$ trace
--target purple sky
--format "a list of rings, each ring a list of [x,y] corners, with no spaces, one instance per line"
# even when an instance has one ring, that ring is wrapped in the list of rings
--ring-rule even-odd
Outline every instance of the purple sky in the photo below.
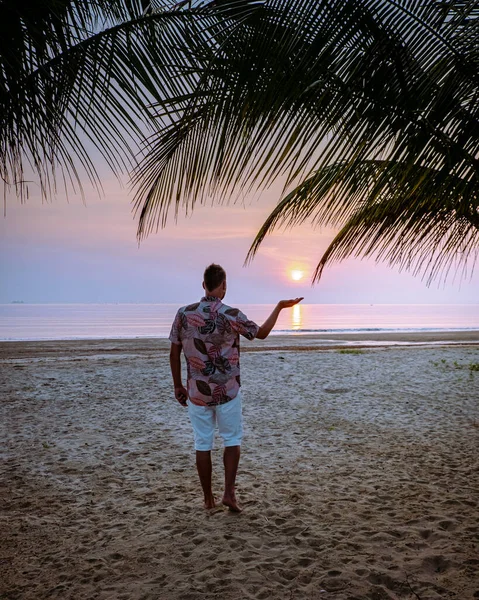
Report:
[[[68,202],[61,194],[49,204],[42,204],[40,197],[33,195],[22,206],[13,195],[7,201],[7,217],[0,220],[0,233],[2,241],[0,303],[22,300],[28,302],[158,302],[187,303],[201,296],[202,270],[213,261],[222,264],[228,273],[228,301],[235,303],[272,303],[282,298],[303,295],[307,303],[479,303],[479,269],[470,279],[450,278],[445,285],[434,283],[428,288],[421,279],[370,260],[349,260],[326,270],[320,283],[311,288],[309,276],[335,232],[314,230],[307,224],[289,231],[279,231],[267,238],[253,263],[243,269],[243,261],[256,232],[277,201],[278,192],[270,191],[252,203],[248,200],[245,205],[199,206],[191,217],[180,216],[177,225],[172,220],[167,228],[151,235],[138,249],[136,238],[136,224],[131,211],[131,195],[112,178],[103,178],[105,197],[99,198],[93,190],[85,186],[87,201],[83,206],[80,196],[71,196]],[[305,276],[301,282],[293,282],[289,276],[292,269],[305,270]]]

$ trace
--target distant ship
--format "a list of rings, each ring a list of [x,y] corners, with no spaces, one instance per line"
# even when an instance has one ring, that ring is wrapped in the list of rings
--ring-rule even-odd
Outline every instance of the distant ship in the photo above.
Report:
[[[24,301],[22,300],[14,300],[10,303],[13,304],[24,304]]]

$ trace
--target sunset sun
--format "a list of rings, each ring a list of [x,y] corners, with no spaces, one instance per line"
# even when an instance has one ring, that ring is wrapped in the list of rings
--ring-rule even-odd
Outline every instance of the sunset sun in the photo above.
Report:
[[[294,281],[298,281],[302,279],[304,275],[304,272],[300,270],[292,270],[291,273],[291,277]]]

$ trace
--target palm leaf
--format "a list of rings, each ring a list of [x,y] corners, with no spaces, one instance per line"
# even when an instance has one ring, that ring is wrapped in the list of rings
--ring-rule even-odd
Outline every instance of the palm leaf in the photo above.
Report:
[[[469,227],[476,227],[477,195],[462,190],[479,186],[479,65],[478,4],[464,4],[458,18],[450,16],[459,3],[438,4],[426,2],[369,0],[344,2],[278,0],[267,2],[248,19],[216,33],[198,72],[198,84],[191,91],[188,106],[176,107],[174,97],[169,103],[171,121],[151,138],[147,154],[133,175],[137,190],[135,206],[140,214],[139,239],[166,223],[170,208],[189,210],[212,194],[221,202],[235,191],[263,190],[281,176],[293,190],[271,215],[253,244],[250,258],[267,232],[281,218],[283,209],[297,224],[317,211],[318,224],[326,222],[353,230],[354,216],[373,227],[375,248],[380,251],[399,239],[384,230],[380,236],[370,216],[382,207],[398,218],[391,219],[423,269],[433,255],[431,269],[445,261],[438,253],[446,253],[451,261],[477,238]],[[441,222],[451,224],[469,201],[467,226],[458,225],[445,244],[429,233],[426,220],[438,209],[437,197],[452,206]],[[429,217],[412,212],[421,225],[417,231],[412,219],[398,220],[407,205],[411,211],[416,201]],[[343,230],[330,256],[335,258],[352,245]],[[390,184],[400,175],[401,186],[392,194]],[[420,227],[427,233],[420,244]],[[438,232],[444,226],[432,219]],[[406,256],[403,248],[397,255]]]
[[[15,185],[21,198],[28,191],[24,178],[26,163],[36,173],[43,196],[47,198],[55,192],[57,170],[64,170],[66,183],[81,187],[82,173],[100,188],[100,183],[90,149],[92,145],[117,175],[129,170],[146,133],[157,130],[157,117],[151,107],[166,98],[186,96],[197,83],[197,60],[190,52],[197,47],[205,47],[211,37],[210,28],[217,25],[219,10],[213,15],[202,7],[188,11],[171,10],[166,3],[159,3],[154,10],[145,10],[145,2],[130,0],[115,2],[104,0],[93,4],[75,1],[48,0],[32,7],[8,0],[4,2],[6,17],[0,28],[0,107],[0,175],[7,186]],[[184,101],[177,100],[176,106],[184,106]]]
[[[318,282],[324,268],[331,262],[353,256],[375,256],[377,260],[384,260],[393,265],[412,270],[416,274],[422,272],[426,275],[429,283],[436,277],[447,274],[451,266],[467,266],[467,260],[476,255],[479,238],[479,191],[475,183],[447,173],[423,167],[415,167],[414,177],[410,176],[413,169],[388,161],[366,161],[349,168],[342,164],[332,165],[316,173],[285,197],[277,206],[260,229],[249,251],[247,260],[251,260],[266,235],[282,224],[291,227],[309,220],[314,226],[334,226],[341,228],[321,258],[312,279]],[[337,197],[347,196],[348,202],[339,210]]]

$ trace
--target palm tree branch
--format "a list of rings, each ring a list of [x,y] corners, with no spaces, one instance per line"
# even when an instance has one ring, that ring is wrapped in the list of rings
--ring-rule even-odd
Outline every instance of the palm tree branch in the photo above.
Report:
[[[353,165],[333,164],[316,173],[281,200],[262,226],[250,248],[245,262],[251,261],[266,236],[279,226],[293,227],[309,220],[316,226],[341,226],[340,231],[322,257],[312,280],[318,281],[326,264],[353,255],[369,256],[375,252],[380,260],[388,260],[390,264],[398,264],[402,267],[415,263],[417,273],[426,263],[431,277],[437,274],[438,265],[449,265],[459,257],[464,261],[472,253],[479,236],[479,195],[476,183],[446,172],[419,166],[412,168],[400,163],[375,160]]]
[[[4,122],[9,125],[4,128],[0,150],[4,158],[1,169],[3,181],[12,181],[9,173],[22,173],[22,152],[9,153],[7,149],[20,144],[26,152],[38,156],[32,163],[38,165],[39,152],[45,149],[43,161],[50,162],[55,154],[52,150],[54,145],[63,145],[61,154],[76,154],[92,180],[95,171],[79,135],[57,135],[56,131],[69,131],[68,121],[73,120],[83,133],[100,152],[115,173],[129,167],[136,152],[130,143],[142,136],[141,122],[152,129],[157,126],[149,108],[153,100],[191,89],[195,73],[188,74],[187,61],[181,58],[187,47],[185,38],[197,38],[196,43],[205,44],[206,30],[217,17],[208,16],[204,11],[193,10],[189,12],[172,11],[147,15],[108,28],[70,46],[62,43],[60,52],[23,76],[19,74],[15,87],[9,90],[3,87],[2,102],[11,112],[4,113]],[[15,116],[17,103],[9,97],[9,91],[16,95],[19,89],[31,90],[25,98],[39,110],[23,110]],[[161,33],[157,34],[159,21],[172,24],[162,33],[169,38],[170,46],[162,42]],[[171,62],[181,69],[181,77],[171,77]],[[32,121],[27,128],[20,124],[27,114]],[[138,38],[142,32],[149,35],[148,45]],[[18,135],[21,128],[24,135],[25,146]],[[174,25],[182,22],[183,35]],[[49,188],[41,181],[42,190]],[[185,23],[189,29],[185,37]],[[34,131],[31,136],[24,130]]]
[[[171,136],[175,137],[175,126],[183,132],[182,136],[176,136],[178,143],[167,159],[165,154],[161,155],[162,159],[172,161],[173,169],[168,168],[168,176],[178,181],[189,176],[184,171],[186,151],[181,150],[181,143],[192,149],[191,164],[196,164],[195,148],[188,144],[189,137],[185,132],[185,125],[203,130],[199,146],[221,154],[221,159],[216,159],[221,168],[197,173],[197,184],[183,200],[189,205],[191,196],[200,197],[206,187],[223,195],[230,184],[235,184],[244,187],[248,182],[268,186],[285,168],[285,164],[289,163],[290,174],[288,180],[291,184],[309,164],[311,168],[326,164],[317,149],[336,122],[340,125],[340,136],[344,141],[347,136],[356,144],[364,136],[362,123],[355,128],[350,124],[351,118],[354,124],[354,107],[349,118],[343,118],[342,106],[339,99],[335,112],[322,123],[311,116],[311,110],[302,105],[302,113],[297,112],[297,99],[294,105],[286,96],[284,105],[279,108],[273,104],[270,114],[274,114],[274,119],[268,119],[263,98],[269,99],[269,90],[263,87],[259,93],[252,88],[251,94],[255,97],[253,103],[250,96],[236,92],[236,88],[229,85],[231,78],[224,74],[219,81],[226,81],[223,93],[219,93],[222,85],[212,86],[215,96],[208,96],[204,89],[192,90],[192,96],[199,91],[199,96],[206,103],[217,103],[218,110],[203,111],[204,118],[211,121],[204,126],[186,112],[159,137],[151,140],[152,156]],[[359,83],[362,77],[346,82],[326,69],[323,87],[337,90],[337,98],[341,97],[339,92],[348,92],[344,97],[360,111],[364,106],[375,107],[376,112],[381,105],[393,114],[388,116],[375,142],[381,141],[383,147],[389,143],[387,136],[392,140],[397,121],[412,123],[417,127],[428,132],[427,138],[440,137],[444,146],[463,156],[461,160],[473,162],[475,170],[478,164],[473,154],[462,151],[463,147],[446,136],[436,124],[429,121],[420,113],[395,106],[389,106],[376,97],[360,91]],[[159,187],[164,167],[156,171],[156,177],[141,165],[136,178],[152,181]],[[324,103],[316,103],[312,108],[326,113],[332,106],[327,97]],[[315,125],[315,130],[310,137],[310,144],[301,144],[312,127],[304,126],[308,119]],[[437,90],[437,74],[428,84],[428,95],[432,97]],[[339,152],[346,145],[340,142],[329,146]],[[225,130],[244,133],[233,140]],[[464,113],[464,108],[457,103],[449,109]],[[148,213],[148,202],[141,212],[143,223]],[[221,68],[221,63],[213,63],[209,70],[214,76],[215,68]],[[411,147],[404,136],[402,152]],[[465,118],[477,122],[477,117],[469,113]],[[168,198],[162,198],[162,208],[167,209]],[[370,152],[371,142],[364,149],[364,157]],[[159,196],[153,193],[148,196],[149,203]],[[288,85],[288,81],[283,81],[280,87],[281,92]],[[309,148],[300,159],[300,148]],[[136,208],[140,202],[141,192],[136,197]],[[392,56],[396,54],[394,45],[390,46]],[[258,34],[261,39],[272,39],[268,36]],[[225,140],[224,144],[218,144],[218,137]],[[232,120],[242,122],[237,125],[230,124]],[[152,159],[148,165],[161,163]],[[315,153],[317,162],[310,163]],[[311,83],[304,91],[311,92]],[[371,123],[369,129],[374,130],[375,123]],[[191,110],[199,110],[196,103]],[[416,160],[421,149],[414,154]],[[414,91],[408,90],[409,95],[414,95]],[[238,103],[230,102],[237,97]],[[255,163],[250,164],[254,155]],[[298,75],[295,71],[295,82]]]

